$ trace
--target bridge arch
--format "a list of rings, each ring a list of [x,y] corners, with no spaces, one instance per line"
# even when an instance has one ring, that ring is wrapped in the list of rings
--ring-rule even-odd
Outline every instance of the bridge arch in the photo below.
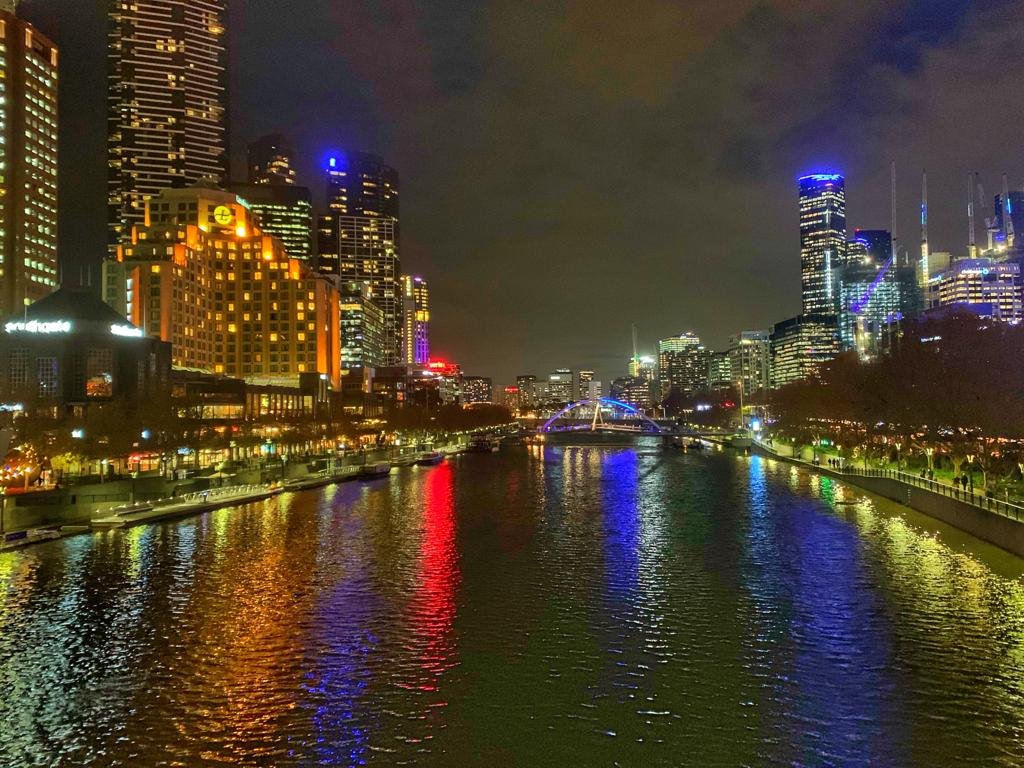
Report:
[[[557,412],[540,428],[539,432],[549,432],[557,421],[576,410],[595,406],[598,410],[595,414],[595,429],[598,418],[601,409],[606,407],[625,412],[645,422],[653,431],[660,433],[664,431],[663,427],[643,413],[633,405],[615,399],[603,398],[588,399],[569,404]]]

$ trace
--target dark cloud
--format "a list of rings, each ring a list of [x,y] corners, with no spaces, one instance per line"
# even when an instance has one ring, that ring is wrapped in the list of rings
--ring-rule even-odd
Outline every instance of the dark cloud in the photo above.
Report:
[[[305,154],[301,172],[317,188],[319,163],[331,148],[359,148],[383,153],[402,172],[403,260],[407,268],[425,274],[434,286],[434,345],[470,370],[508,380],[518,372],[542,373],[559,365],[598,367],[604,380],[619,374],[630,349],[630,324],[637,323],[643,344],[692,328],[716,346],[739,329],[765,327],[797,312],[799,281],[794,176],[823,166],[847,173],[852,227],[888,226],[889,160],[900,167],[898,235],[913,249],[920,168],[929,168],[934,244],[958,250],[966,236],[962,199],[967,171],[981,171],[992,190],[1003,170],[1020,182],[1019,133],[1024,107],[1017,96],[1024,66],[1018,54],[1024,7],[1011,0],[737,0],[731,3],[667,0],[563,0],[559,2],[428,0],[251,0],[233,4],[232,126],[237,149],[265,130],[286,130]],[[29,0],[28,7],[50,24],[81,24],[65,0]],[[78,211],[94,209],[95,184],[65,184],[63,202]],[[61,232],[89,230],[81,216]],[[87,47],[76,37],[67,44],[85,58]],[[92,80],[68,73],[80,89]],[[94,120],[97,104],[81,100]]]

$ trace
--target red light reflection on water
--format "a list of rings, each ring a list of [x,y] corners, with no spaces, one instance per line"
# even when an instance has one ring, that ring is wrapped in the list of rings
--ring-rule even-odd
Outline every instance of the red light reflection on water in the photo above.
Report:
[[[456,642],[452,632],[457,610],[455,593],[461,579],[455,538],[456,532],[453,486],[454,474],[451,466],[446,463],[431,469],[424,483],[423,524],[417,589],[410,604],[410,617],[414,632],[420,644],[420,662],[422,673],[419,679],[406,687],[428,692],[438,692],[440,685],[440,676],[456,665]]]

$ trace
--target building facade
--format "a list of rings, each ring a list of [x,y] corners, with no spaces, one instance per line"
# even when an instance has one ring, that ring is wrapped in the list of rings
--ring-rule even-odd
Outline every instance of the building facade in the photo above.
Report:
[[[708,359],[707,387],[712,390],[721,391],[729,389],[733,383],[731,365],[728,350],[723,351],[709,351]]]
[[[673,391],[683,394],[690,394],[706,388],[708,384],[708,376],[711,354],[704,346],[696,334],[688,331],[659,341],[658,373],[662,398]]]
[[[360,368],[374,368],[384,365],[384,341],[385,329],[383,312],[373,299],[373,290],[371,285],[365,282],[345,281],[340,284],[340,319],[341,357],[343,369]]]
[[[735,386],[741,387],[746,396],[763,396],[771,385],[771,368],[770,333],[764,329],[755,331],[744,331],[730,338],[728,353],[731,383]]]
[[[654,404],[653,382],[648,379],[631,376],[616,378],[612,383],[610,390],[611,399],[626,403],[644,412],[650,411]]]
[[[835,315],[838,310],[838,285],[840,270],[845,262],[847,241],[845,179],[839,174],[813,174],[798,179],[800,227],[802,307],[804,315]]]
[[[547,400],[552,403],[563,404],[574,402],[579,389],[574,372],[567,368],[561,368],[548,375],[547,382]]]
[[[401,276],[403,307],[402,357],[406,365],[424,365],[430,360],[429,327],[430,320],[429,291],[427,283],[422,277],[416,276],[405,275]]]
[[[223,180],[227,169],[227,55],[226,44],[227,0],[135,0],[109,3],[108,64],[108,220],[110,253],[130,239],[133,227],[143,223],[147,199],[167,188],[183,187],[204,178]]]
[[[537,391],[538,380],[536,375],[518,375],[516,379],[516,385],[519,402],[519,408],[524,411],[536,409],[540,404]]]
[[[231,190],[246,202],[251,212],[255,215],[258,227],[265,233],[277,237],[290,257],[313,264],[313,213],[311,193],[308,188],[280,182],[270,183],[255,183],[231,185]]]
[[[349,153],[328,159],[325,177],[328,212],[318,221],[318,270],[323,273],[337,275],[342,279],[371,282],[374,295],[385,316],[385,358],[388,365],[398,364],[403,358],[402,346],[404,311],[399,250],[399,180],[397,172],[378,157],[364,153]]]
[[[57,417],[93,404],[116,400],[143,401],[154,398],[166,389],[170,370],[170,345],[145,336],[142,330],[130,324],[90,291],[63,288],[36,302],[9,318],[0,333],[0,398],[10,408],[36,414]]]
[[[995,262],[989,259],[959,259],[938,277],[938,307],[948,307],[956,305],[969,305],[983,308],[990,307],[982,313],[1003,322],[1018,324],[1024,319],[1024,294],[1019,264],[1010,262]]]
[[[247,155],[248,183],[253,184],[280,185],[291,185],[295,183],[296,173],[293,167],[294,151],[289,141],[282,134],[271,134],[260,138],[248,146]]]
[[[255,383],[291,386],[305,373],[322,373],[336,389],[340,379],[341,349],[339,313],[340,297],[335,280],[312,272],[307,264],[288,256],[277,239],[261,231],[246,203],[235,195],[219,190],[192,187],[165,190],[147,202],[143,224],[133,228],[131,242],[119,248],[118,259],[124,266],[127,316],[149,335],[171,343],[173,366],[222,374]]]
[[[784,321],[775,325],[770,335],[772,387],[778,388],[813,375],[823,363],[833,359],[839,352],[836,314],[821,315],[802,315]]]
[[[901,290],[893,260],[891,239],[885,231],[858,232],[857,236],[847,244],[846,262],[840,271],[838,328],[840,349],[844,351],[855,350],[861,359],[870,359],[881,353],[884,339],[889,338],[888,326],[902,319]]]
[[[487,377],[473,376],[463,376],[461,391],[463,405],[467,405],[479,403],[493,403],[493,390],[492,379]]]
[[[59,282],[57,256],[58,49],[30,24],[14,16],[12,3],[10,11],[0,10],[0,165],[0,318],[12,314],[53,291]]]

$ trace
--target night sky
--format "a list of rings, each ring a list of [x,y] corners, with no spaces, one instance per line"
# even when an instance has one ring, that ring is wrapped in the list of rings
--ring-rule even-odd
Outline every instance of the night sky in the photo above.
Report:
[[[660,338],[691,328],[716,347],[739,329],[764,328],[799,311],[799,264],[795,177],[804,171],[835,170],[847,174],[850,227],[885,228],[889,223],[889,162],[899,165],[898,236],[912,249],[918,249],[917,211],[921,168],[928,168],[932,249],[962,251],[966,246],[966,174],[979,170],[990,201],[1005,171],[1016,188],[1024,179],[1021,151],[1024,5],[1016,0],[780,0],[719,2],[667,0],[495,1],[234,0],[232,12],[231,128],[236,172],[246,142],[277,129],[291,136],[300,151],[300,180],[322,195],[317,169],[331,150],[360,149],[379,153],[401,172],[403,265],[432,283],[434,352],[460,361],[466,371],[507,383],[518,373],[545,373],[559,366],[596,368],[605,381],[624,372],[634,322],[644,349]],[[21,12],[62,44],[61,250],[69,266],[97,260],[105,250],[105,25],[103,0],[26,0]],[[79,267],[65,266],[65,282],[77,282]]]

